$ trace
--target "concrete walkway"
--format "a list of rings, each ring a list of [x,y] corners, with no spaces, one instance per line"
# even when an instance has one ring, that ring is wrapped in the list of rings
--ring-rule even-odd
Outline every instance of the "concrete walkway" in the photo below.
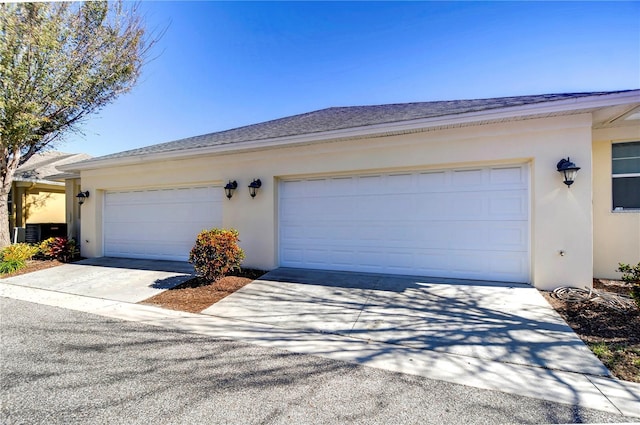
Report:
[[[194,270],[191,264],[185,262],[129,259],[102,257],[100,258],[88,259],[43,270],[0,280],[0,282],[13,284],[28,287],[98,298],[135,303],[142,301],[194,277]]]
[[[45,289],[47,270],[0,281],[0,296],[65,308],[219,338],[240,340],[260,345],[364,364],[368,366],[476,387],[640,417],[640,385],[611,379],[604,368],[559,318],[534,289],[526,286],[467,281],[431,281],[425,278],[399,277],[278,269],[200,314],[177,312],[131,302],[73,293],[71,288],[53,285],[54,290]],[[38,285],[26,284],[38,280]]]

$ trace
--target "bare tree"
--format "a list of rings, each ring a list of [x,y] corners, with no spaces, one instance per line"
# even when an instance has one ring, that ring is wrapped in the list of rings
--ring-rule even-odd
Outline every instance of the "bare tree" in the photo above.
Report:
[[[149,48],[153,43],[146,36],[137,5],[125,5],[122,1],[110,2],[71,2],[39,3],[0,3],[0,139],[2,151],[0,158],[0,248],[10,244],[8,221],[8,196],[16,169],[38,152],[51,148],[67,133],[79,131],[79,126],[86,117],[112,102],[121,94],[127,92],[135,85]]]

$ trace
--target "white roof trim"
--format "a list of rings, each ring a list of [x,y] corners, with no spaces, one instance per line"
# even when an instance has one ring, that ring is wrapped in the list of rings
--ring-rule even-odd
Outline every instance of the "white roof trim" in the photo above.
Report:
[[[140,163],[150,161],[193,157],[205,154],[238,152],[243,151],[312,143],[340,139],[359,138],[390,133],[414,132],[434,127],[453,126],[483,121],[505,120],[535,115],[553,114],[635,103],[640,103],[640,89],[626,92],[566,99],[525,105],[473,112],[412,120],[387,123],[321,132],[242,142],[237,142],[198,148],[136,155],[117,158],[110,158],[102,160],[98,158],[85,163],[64,165],[57,168],[66,171],[76,171]]]
[[[55,181],[51,180],[43,179],[42,179],[17,178],[12,180],[17,183],[34,184],[38,184],[54,186],[63,186],[66,184],[63,182]]]

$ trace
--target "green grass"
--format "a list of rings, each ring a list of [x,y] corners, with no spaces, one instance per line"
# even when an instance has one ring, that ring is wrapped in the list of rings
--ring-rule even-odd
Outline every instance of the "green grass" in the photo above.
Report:
[[[597,343],[589,343],[588,346],[592,351],[615,376],[621,376],[623,372],[626,376],[633,375],[640,378],[640,348],[633,346],[629,346],[625,344],[617,344],[611,343],[599,342]],[[634,382],[640,382],[636,380]]]
[[[609,348],[606,343],[597,343],[593,344],[590,344],[590,347],[594,354],[600,358],[610,357],[612,354],[611,350]]]

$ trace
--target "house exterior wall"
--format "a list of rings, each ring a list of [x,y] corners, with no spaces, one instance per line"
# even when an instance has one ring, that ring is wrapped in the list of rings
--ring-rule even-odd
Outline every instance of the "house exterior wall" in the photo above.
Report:
[[[50,223],[65,223],[65,194],[61,192],[61,186],[41,185],[28,182],[14,181],[11,188],[12,196],[12,210],[9,219],[9,224],[10,234],[13,238],[14,227],[23,227],[27,224]]]
[[[65,181],[65,196],[66,200],[65,205],[65,212],[67,227],[67,238],[76,240],[80,246],[82,243],[80,231],[81,215],[81,207],[78,203],[76,196],[81,190],[80,178],[70,178]]]
[[[620,273],[615,272],[619,263],[636,264],[640,261],[640,211],[612,211],[612,143],[634,141],[640,141],[640,126],[635,126],[593,130],[593,161],[594,165],[593,182],[594,247],[594,277],[616,279],[621,277]]]
[[[591,284],[593,265],[591,198],[591,114],[536,119],[416,133],[412,134],[313,144],[309,145],[167,161],[145,162],[130,165],[82,171],[82,189],[91,191],[91,197],[82,207],[82,255],[92,257],[103,256],[102,225],[102,210],[105,191],[137,188],[141,189],[165,186],[190,186],[198,184],[224,184],[229,180],[238,180],[239,187],[230,201],[225,200],[223,207],[223,226],[238,228],[246,257],[245,266],[266,269],[278,267],[278,179],[300,176],[347,174],[401,170],[422,170],[500,164],[526,163],[530,164],[531,194],[531,282],[541,289],[550,289],[563,285],[585,286]],[[568,190],[556,169],[556,162],[568,156],[582,168],[574,185]],[[249,197],[247,186],[254,178],[261,178],[263,185],[254,200]]]
[[[26,218],[26,223],[30,224],[41,223],[65,223],[65,194],[63,193],[41,192],[37,194],[26,194],[26,202],[28,210],[28,214]]]

